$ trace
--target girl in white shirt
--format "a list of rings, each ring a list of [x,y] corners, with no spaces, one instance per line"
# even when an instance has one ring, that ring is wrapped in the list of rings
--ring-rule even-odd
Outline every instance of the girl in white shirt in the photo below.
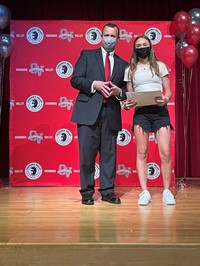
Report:
[[[162,91],[162,96],[156,97],[154,105],[138,106],[136,101],[133,100],[125,102],[124,108],[128,110],[136,105],[133,120],[133,125],[132,129],[134,133],[137,147],[136,166],[139,179],[142,190],[139,196],[138,203],[140,205],[148,205],[151,200],[151,195],[148,190],[147,185],[147,161],[148,151],[149,133],[154,131],[158,145],[159,153],[161,161],[161,167],[164,189],[162,195],[163,201],[167,204],[174,204],[176,203],[173,195],[170,190],[171,174],[172,169],[170,148],[171,132],[172,128],[170,121],[169,113],[167,108],[167,104],[170,100],[172,95],[170,87],[169,74],[166,64],[158,60],[152,47],[150,39],[145,35],[139,35],[135,40],[133,46],[132,56],[129,64],[125,71],[124,79],[127,83],[127,89],[129,92],[133,91],[137,92],[158,91]]]

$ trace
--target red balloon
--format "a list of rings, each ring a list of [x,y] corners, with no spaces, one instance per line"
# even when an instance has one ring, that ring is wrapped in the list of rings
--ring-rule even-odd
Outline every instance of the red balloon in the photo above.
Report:
[[[198,57],[198,52],[197,48],[191,45],[186,46],[184,49],[183,49],[181,53],[181,57],[182,61],[187,68],[191,68],[196,61]]]
[[[197,45],[200,40],[200,25],[195,24],[191,24],[191,26],[190,24],[188,28],[187,35],[186,33],[188,43],[193,45]]]
[[[186,32],[188,27],[190,23],[190,17],[188,13],[184,11],[180,11],[176,13],[173,19],[173,22],[176,29],[179,34],[182,34]]]

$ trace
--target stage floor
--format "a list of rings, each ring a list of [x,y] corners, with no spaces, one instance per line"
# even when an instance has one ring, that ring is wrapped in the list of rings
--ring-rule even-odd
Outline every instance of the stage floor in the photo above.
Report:
[[[149,187],[152,197],[152,202],[147,206],[137,206],[138,195],[142,190],[138,187],[116,187],[116,194],[123,200],[121,205],[113,205],[102,201],[99,192],[95,193],[95,204],[91,206],[82,205],[78,187],[1,187],[0,192],[0,266],[6,266],[58,265],[78,265],[83,266],[100,265],[119,266],[130,265],[145,266],[149,265],[156,266],[179,266],[200,265],[200,181],[188,181],[189,188],[182,189],[178,187],[171,188],[176,198],[176,205],[168,206],[162,202],[162,187]]]

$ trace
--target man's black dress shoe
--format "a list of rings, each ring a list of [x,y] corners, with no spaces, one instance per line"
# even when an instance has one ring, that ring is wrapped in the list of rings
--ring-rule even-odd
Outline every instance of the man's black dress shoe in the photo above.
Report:
[[[82,204],[87,205],[94,205],[94,199],[92,197],[86,196],[88,197],[82,197]]]
[[[116,196],[114,193],[109,194],[104,196],[102,196],[102,201],[106,201],[113,204],[120,204],[121,202],[122,201],[118,198]]]

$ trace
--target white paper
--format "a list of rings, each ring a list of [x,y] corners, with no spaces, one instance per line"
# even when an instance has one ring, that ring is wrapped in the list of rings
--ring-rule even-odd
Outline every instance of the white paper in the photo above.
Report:
[[[126,92],[127,100],[135,100],[137,103],[136,107],[137,106],[141,106],[152,105],[156,104],[155,97],[162,96],[162,95],[161,91],[150,91],[146,92]]]

